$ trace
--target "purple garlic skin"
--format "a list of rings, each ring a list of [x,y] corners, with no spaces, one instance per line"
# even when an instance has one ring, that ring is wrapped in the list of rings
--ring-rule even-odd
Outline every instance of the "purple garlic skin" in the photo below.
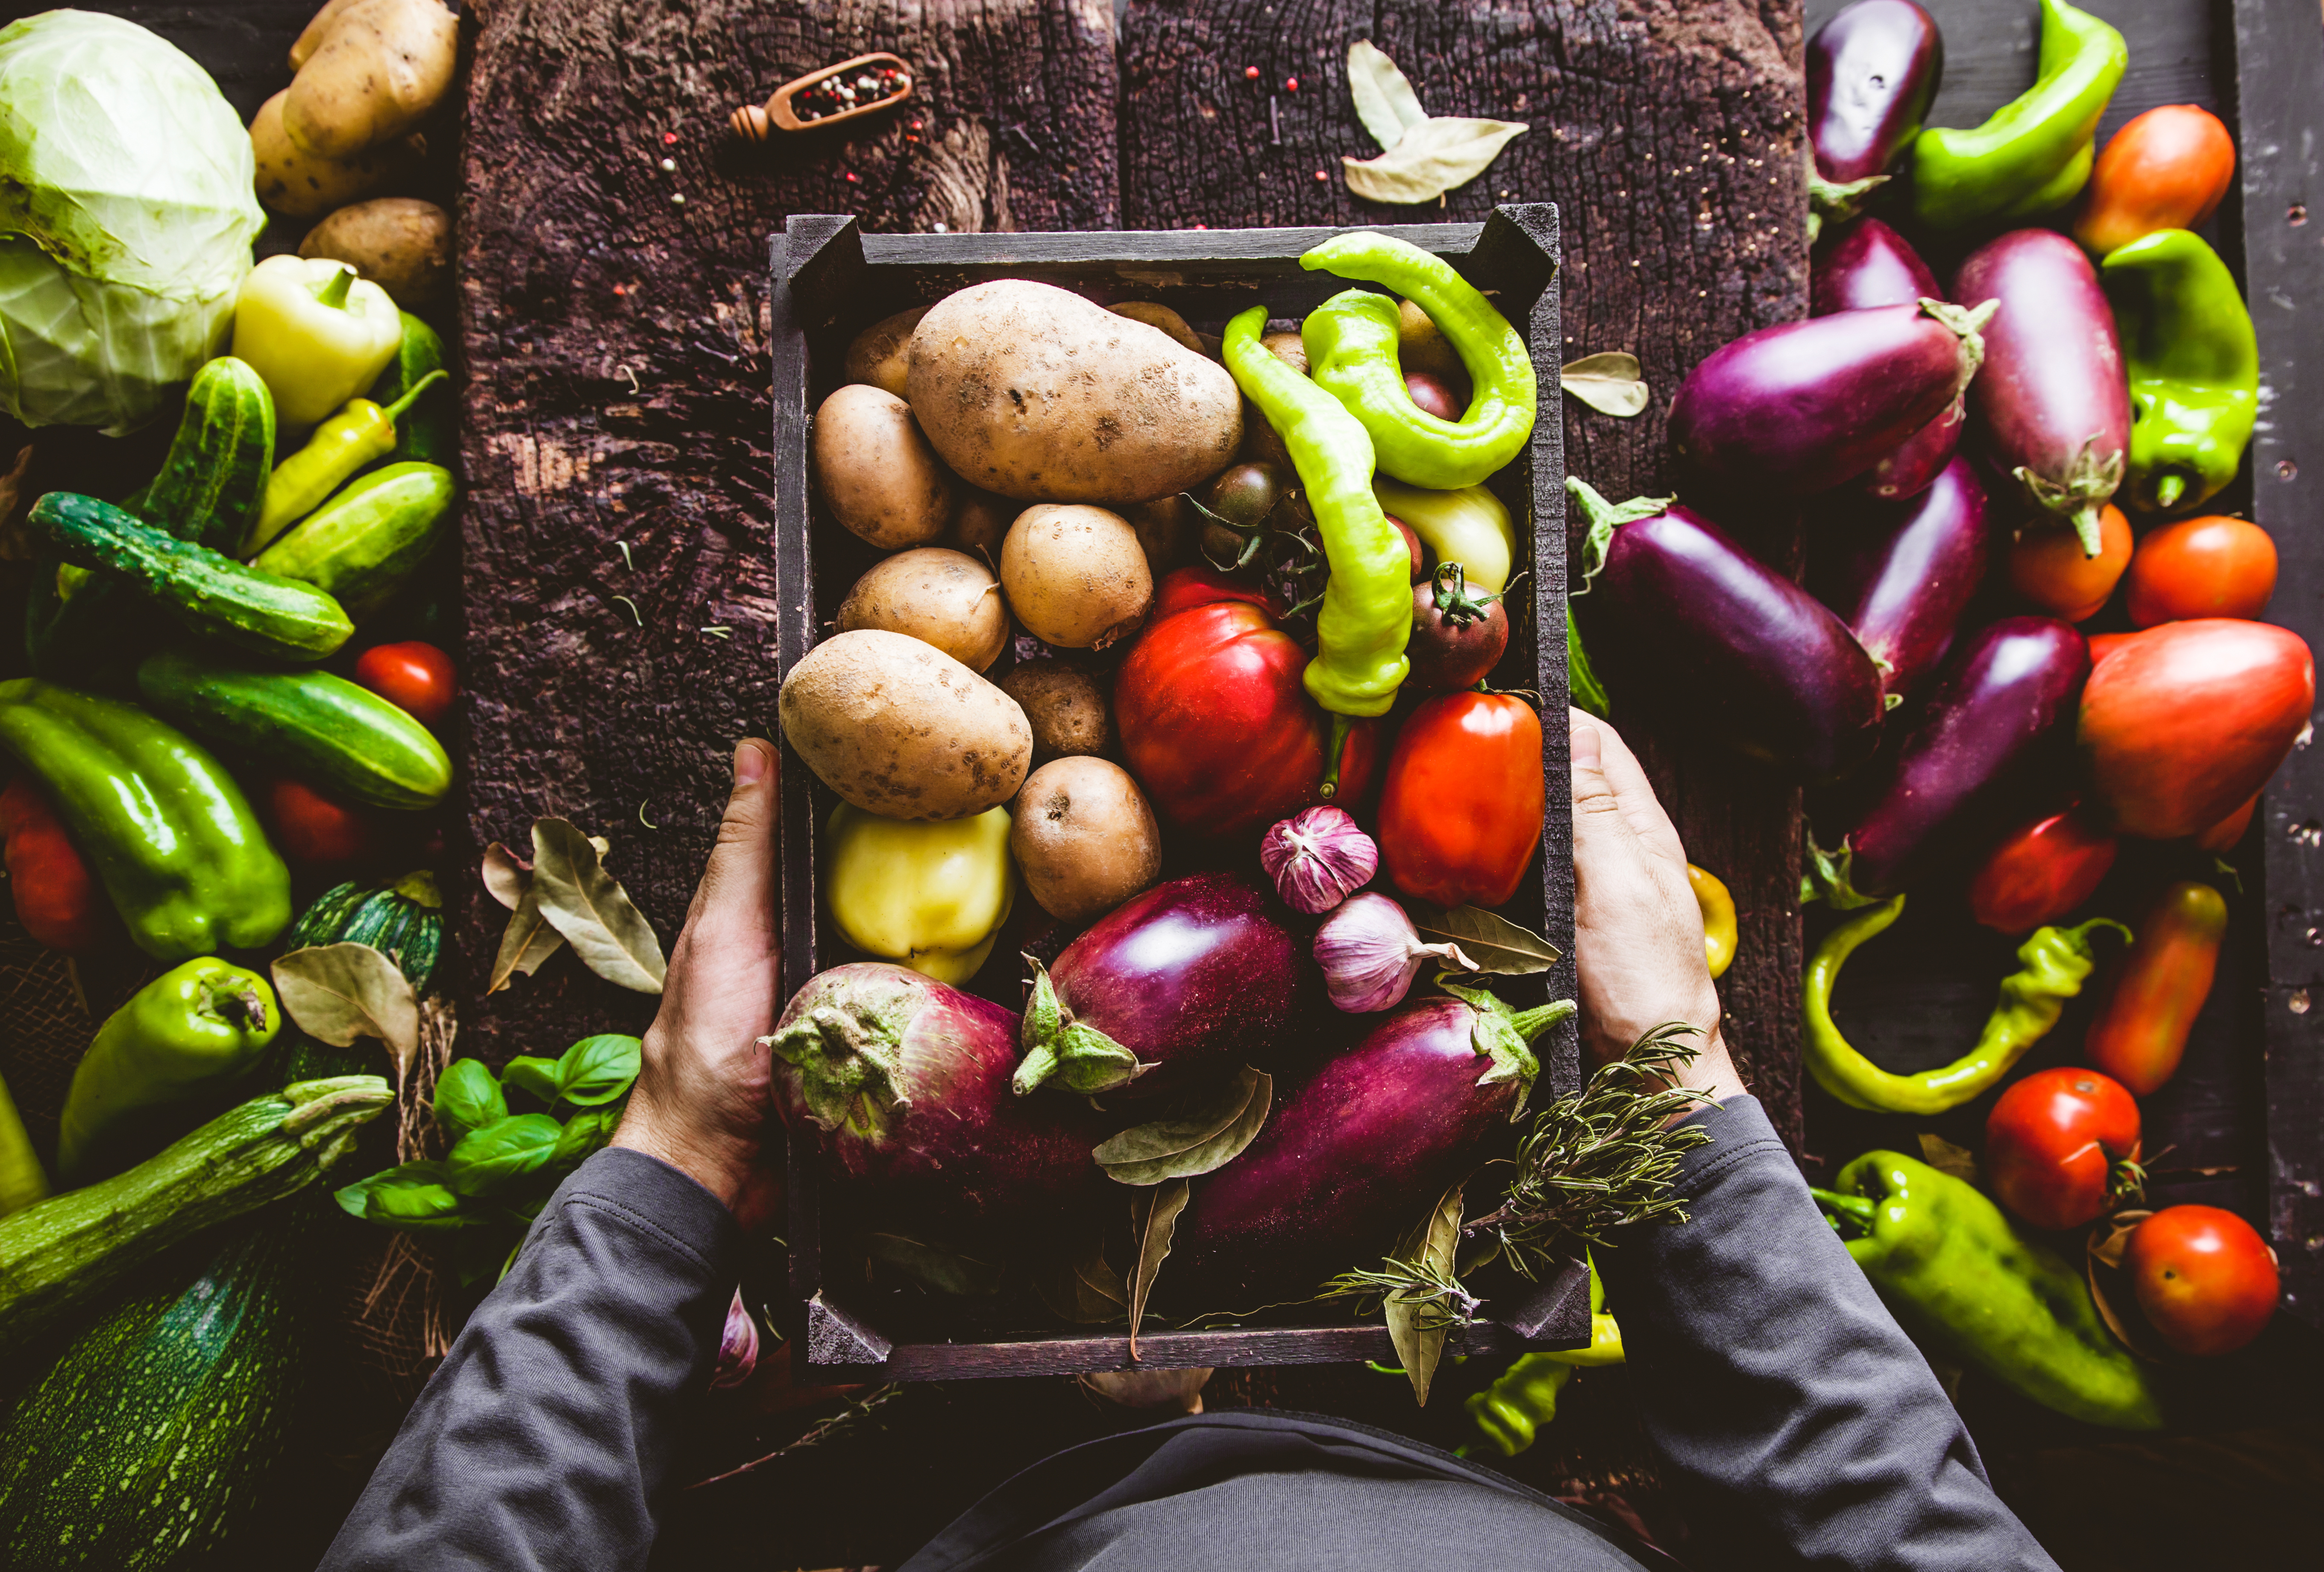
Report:
[[[1259,849],[1262,866],[1286,904],[1306,915],[1318,915],[1334,910],[1375,876],[1379,863],[1379,848],[1345,811],[1332,805],[1310,807],[1269,827]]]
[[[744,1384],[754,1372],[759,1352],[759,1327],[747,1309],[738,1287],[727,1312],[721,1344],[709,1384],[712,1391],[730,1389]]]
[[[1477,966],[1453,943],[1425,944],[1404,909],[1395,900],[1376,892],[1351,896],[1325,920],[1315,935],[1313,949],[1333,1006],[1349,1014],[1386,1010],[1403,1000],[1423,967],[1434,960],[1452,970],[1473,973]]]

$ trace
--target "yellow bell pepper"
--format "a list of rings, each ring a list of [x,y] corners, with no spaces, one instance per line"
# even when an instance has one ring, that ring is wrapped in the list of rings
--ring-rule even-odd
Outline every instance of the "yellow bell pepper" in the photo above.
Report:
[[[1689,882],[1696,896],[1705,929],[1706,957],[1711,977],[1715,979],[1724,974],[1734,958],[1738,944],[1738,919],[1730,892],[1721,880],[1702,868],[1688,864]]]
[[[235,308],[231,353],[254,368],[273,398],[278,424],[286,428],[311,427],[368,389],[397,354],[403,333],[401,316],[381,285],[357,277],[348,264],[330,259],[278,255],[259,262],[243,280]]]
[[[1508,508],[1484,485],[1452,491],[1431,491],[1405,485],[1383,475],[1375,477],[1373,491],[1384,511],[1409,526],[1439,563],[1455,560],[1462,565],[1466,582],[1471,588],[1498,594],[1507,588],[1517,556],[1516,529]]]
[[[939,822],[890,820],[841,804],[826,823],[825,884],[829,908],[844,939],[859,950],[901,964],[948,984],[964,984],[982,967],[1011,909],[1016,881],[1009,850],[1011,824],[1006,807],[997,806],[973,817]]]

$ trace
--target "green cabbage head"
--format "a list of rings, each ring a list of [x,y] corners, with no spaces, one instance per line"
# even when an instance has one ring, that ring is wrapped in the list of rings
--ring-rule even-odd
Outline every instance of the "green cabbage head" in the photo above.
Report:
[[[254,158],[247,133],[208,75],[185,54],[145,28],[108,15],[58,9],[0,28],[0,407],[29,425],[89,424],[120,435],[160,413],[173,389],[225,346],[240,280],[252,266],[252,245],[265,219],[254,196]]]

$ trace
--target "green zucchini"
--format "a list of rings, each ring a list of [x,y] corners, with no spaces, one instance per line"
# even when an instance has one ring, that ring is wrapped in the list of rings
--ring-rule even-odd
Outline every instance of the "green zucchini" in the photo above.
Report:
[[[444,535],[456,491],[450,471],[429,463],[392,464],[361,475],[264,547],[251,562],[256,569],[307,583],[335,597],[358,623],[383,606],[416,575]]]
[[[456,405],[451,386],[445,382],[425,396],[397,422],[397,443],[390,456],[391,462],[414,461],[449,465],[456,452]],[[422,378],[438,370],[447,370],[444,341],[429,324],[407,311],[401,314],[403,332],[396,359],[383,371],[366,395],[374,403],[390,407]]]
[[[325,892],[297,919],[287,942],[290,949],[348,942],[365,944],[384,953],[404,974],[418,995],[425,996],[440,955],[444,925],[441,894],[433,872],[420,869],[383,886],[347,881]]]
[[[189,631],[276,658],[295,661],[318,660],[336,651],[353,634],[353,624],[335,599],[310,584],[256,570],[207,547],[179,539],[114,506],[77,493],[52,492],[41,496],[28,513],[29,522],[71,562],[116,575],[161,606]],[[135,627],[135,618],[115,619],[115,628]],[[96,584],[94,580],[73,596],[76,602]]]
[[[138,670],[138,689],[150,708],[199,736],[243,749],[326,790],[375,807],[409,810],[429,807],[445,796],[452,782],[452,764],[428,728],[393,703],[335,674],[311,668],[289,671],[252,666],[186,648],[171,648],[148,657]]]
[[[381,1076],[352,1075],[300,1082],[231,1108],[141,1164],[98,1183],[55,1196],[0,1218],[0,1355],[11,1356],[51,1328],[85,1314],[124,1278],[177,1244],[206,1229],[297,1191],[318,1179],[353,1146],[357,1128],[393,1105],[393,1093]]]

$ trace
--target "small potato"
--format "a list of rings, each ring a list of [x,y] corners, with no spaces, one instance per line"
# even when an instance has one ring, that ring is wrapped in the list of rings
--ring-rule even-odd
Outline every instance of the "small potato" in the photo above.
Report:
[[[1199,518],[1189,502],[1186,492],[1133,505],[1127,513],[1147,558],[1150,575],[1158,582],[1166,574],[1191,560],[1200,537]]]
[[[897,819],[950,820],[975,814],[1011,799],[1030,767],[1031,734],[1022,710],[1011,698],[964,664],[917,638],[869,628],[839,633],[821,643],[789,672],[779,694],[782,735],[813,772],[844,800],[871,814]]]
[[[1133,301],[1119,303],[1108,308],[1116,315],[1153,326],[1162,331],[1184,347],[1198,354],[1209,354],[1202,339],[1176,310],[1156,302]]]
[[[451,217],[433,202],[407,198],[382,198],[340,208],[316,225],[300,244],[300,256],[332,258],[354,265],[360,277],[379,283],[401,308],[420,315],[443,300],[452,277]]]
[[[1268,333],[1261,337],[1261,345],[1304,376],[1312,374],[1302,336],[1299,332],[1285,330]]]
[[[1040,657],[1018,663],[1001,678],[999,685],[1023,709],[1032,731],[1035,760],[1104,753],[1112,743],[1112,725],[1103,686],[1088,671],[1053,658]]]
[[[1467,375],[1459,355],[1425,311],[1410,300],[1400,300],[1398,358],[1404,372],[1421,372],[1441,376]]]
[[[1154,601],[1154,581],[1135,529],[1120,515],[1102,508],[1071,504],[1040,504],[1019,514],[1004,542],[1000,564],[1001,580],[1011,609],[1028,631],[1046,643],[1063,648],[1102,649],[1141,625]]]
[[[314,217],[358,200],[384,186],[410,179],[420,167],[420,153],[410,140],[396,142],[346,160],[318,159],[300,150],[289,139],[282,124],[288,88],[266,100],[254,118],[250,131],[256,168],[255,191],[263,204],[291,217]]]
[[[1007,530],[1019,510],[1013,501],[967,485],[957,485],[952,514],[944,537],[944,544],[984,561],[997,565]]]
[[[346,159],[388,142],[411,130],[437,106],[453,83],[458,56],[458,20],[437,0],[359,0],[340,12],[292,81],[283,110],[284,126],[292,142],[313,157]]]
[[[846,351],[843,368],[849,382],[876,386],[899,398],[905,397],[911,333],[930,308],[921,305],[883,318],[857,335]]]
[[[994,576],[985,565],[960,552],[935,547],[903,551],[877,564],[858,580],[837,612],[838,630],[879,629],[919,639],[981,673],[991,666],[1008,642],[1008,615]]]
[[[943,535],[952,510],[952,483],[903,400],[872,386],[851,383],[835,390],[817,409],[810,439],[810,462],[817,492],[840,524],[875,547],[889,549],[927,544]]]
[[[1079,924],[1110,912],[1157,881],[1161,868],[1159,829],[1150,807],[1129,773],[1109,761],[1093,758],[1066,758],[1042,766],[1023,783],[1011,814],[1010,850],[1038,904],[1062,922]]]

